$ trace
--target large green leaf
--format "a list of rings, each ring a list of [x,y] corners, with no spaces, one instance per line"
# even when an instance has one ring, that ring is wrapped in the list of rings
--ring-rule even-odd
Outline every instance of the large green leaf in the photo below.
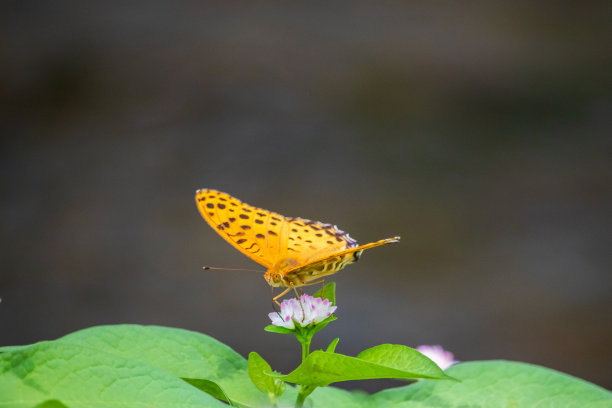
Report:
[[[446,372],[461,381],[436,381],[424,380],[408,386],[385,390],[371,396],[369,400],[369,406],[376,407],[380,406],[402,408],[437,408],[441,407],[456,408],[460,407],[481,408],[533,407],[544,408],[585,408],[607,408],[612,407],[612,393],[589,382],[546,368],[524,363],[502,361],[463,362],[446,370]]]
[[[68,407],[59,401],[54,399],[52,400],[48,400],[41,403],[35,406],[37,407],[34,408],[68,408]]]
[[[228,347],[205,335],[183,330],[151,326],[122,325],[97,327],[79,331],[52,342],[43,342],[28,346],[4,347],[0,356],[0,408],[125,407],[205,407],[226,406],[201,390],[223,399],[228,398],[235,405],[247,407],[269,406],[266,396],[255,388],[248,376],[245,360]],[[350,392],[331,387],[318,388],[309,398],[314,407],[425,407],[471,408],[524,407],[612,407],[612,393],[593,384],[553,370],[528,364],[502,361],[460,363],[445,372],[461,381],[423,380],[411,385],[383,391],[370,396],[361,392]],[[403,378],[424,377],[441,378],[440,372],[427,358],[404,346],[382,345],[366,350],[355,358],[317,350],[295,371],[284,377],[292,381],[313,385],[364,378]],[[289,387],[279,401],[282,406],[292,406],[296,396],[296,388]]]
[[[175,374],[179,377],[208,379],[212,381],[216,381],[238,370],[246,370],[247,366],[246,360],[228,346],[207,335],[187,330],[155,326],[127,325],[113,325],[111,326],[98,326],[74,332],[55,341],[67,344],[75,344],[105,352],[133,360],[145,362]]]
[[[437,365],[417,351],[406,346],[394,345],[382,345],[364,351],[357,357],[352,357],[340,354],[322,351],[315,351],[309,355],[301,365],[292,372],[279,378],[288,382],[304,385],[324,386],[334,382],[356,380],[383,378],[412,379],[418,378],[445,379],[449,378]]]
[[[50,343],[84,347],[93,351],[110,354],[135,363],[142,363],[150,365],[191,381],[198,379],[214,382],[235,403],[249,406],[267,403],[267,398],[256,389],[249,379],[246,360],[229,347],[206,335],[186,330],[154,326],[126,325],[94,327],[74,332]],[[26,350],[32,346],[5,347],[1,350]]]
[[[357,390],[349,391],[331,386],[319,387],[307,398],[306,405],[308,405],[309,400],[312,404],[312,408],[340,407],[361,408],[359,407],[373,408],[370,395],[364,391]]]
[[[0,355],[0,407],[12,408],[54,407],[66,406],[72,408],[121,407],[162,407],[179,408],[202,407],[224,407],[221,402],[195,388],[168,372],[144,363],[129,360],[94,349],[77,345],[52,342],[41,342],[29,347]]]

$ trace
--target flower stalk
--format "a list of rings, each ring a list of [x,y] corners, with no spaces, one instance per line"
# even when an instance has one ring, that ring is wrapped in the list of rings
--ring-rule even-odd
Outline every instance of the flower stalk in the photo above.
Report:
[[[299,408],[303,407],[305,400],[316,388],[316,386],[311,386],[301,385],[296,399],[295,408]]]
[[[310,342],[303,342],[302,345],[302,363],[310,353],[309,352],[310,346]]]

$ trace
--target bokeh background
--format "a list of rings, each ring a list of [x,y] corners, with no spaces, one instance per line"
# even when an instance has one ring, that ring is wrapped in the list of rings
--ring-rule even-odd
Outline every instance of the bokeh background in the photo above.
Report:
[[[206,187],[227,191],[248,203],[289,215],[335,223],[362,243],[401,234],[402,243],[366,252],[361,261],[336,275],[339,318],[315,339],[315,347],[324,347],[334,337],[342,338],[337,351],[352,355],[379,343],[442,344],[460,360],[503,359],[535,362],[612,388],[612,290],[610,238],[612,207],[611,2],[605,2],[386,2],[220,3],[137,1],[130,2],[6,1],[0,7],[1,256],[0,269],[0,345],[21,344],[54,338],[91,325],[126,323],[157,324],[196,330],[213,336],[245,355],[256,349],[279,371],[287,372],[299,364],[299,348],[294,338],[263,332],[271,306],[268,286],[257,272],[203,271],[200,266],[259,267],[228,245],[202,220],[192,199],[196,189]],[[396,382],[341,383],[374,391]]]

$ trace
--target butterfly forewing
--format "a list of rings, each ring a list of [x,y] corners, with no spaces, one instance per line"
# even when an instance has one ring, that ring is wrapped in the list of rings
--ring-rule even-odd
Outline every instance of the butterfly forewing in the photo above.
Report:
[[[196,202],[203,217],[223,238],[244,254],[253,260],[268,268],[275,264],[281,258],[280,233],[283,217],[275,213],[248,205],[229,195],[215,190],[204,189],[196,192]]]
[[[266,253],[277,262],[281,259],[285,258],[286,254],[286,238],[285,217],[279,214],[269,211],[261,209],[257,209],[255,216],[258,231],[257,238],[261,240],[266,249]]]

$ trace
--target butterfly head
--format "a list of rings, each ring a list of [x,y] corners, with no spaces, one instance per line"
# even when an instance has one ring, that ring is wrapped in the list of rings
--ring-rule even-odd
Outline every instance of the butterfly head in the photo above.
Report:
[[[265,274],[264,277],[268,284],[273,287],[283,286],[282,282],[283,280],[282,274],[279,272],[273,272],[272,270],[268,270]]]
[[[270,286],[275,287],[284,286],[288,286],[286,276],[287,271],[300,265],[300,263],[295,259],[291,258],[287,258],[280,261],[267,270],[264,277]]]

